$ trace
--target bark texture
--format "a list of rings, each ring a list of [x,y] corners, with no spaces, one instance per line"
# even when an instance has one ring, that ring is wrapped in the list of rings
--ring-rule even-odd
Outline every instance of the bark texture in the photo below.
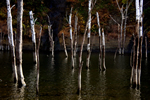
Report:
[[[31,11],[29,11],[30,21],[31,31],[32,35],[33,49],[33,59],[34,63],[37,63],[37,56],[36,47],[37,49],[36,44],[36,35],[34,25],[35,25],[35,21],[33,16],[33,12]]]
[[[10,0],[6,0],[7,10],[7,23],[8,33],[9,45],[11,49],[11,53],[12,63],[13,74],[14,82],[17,83],[18,79],[17,70],[16,63],[15,48],[13,34],[12,19],[11,10],[13,6],[10,8]],[[2,36],[1,37],[2,39]]]
[[[25,86],[26,84],[24,80],[24,77],[22,67],[22,24],[23,10],[23,0],[17,0],[17,35],[16,39],[17,37],[16,42],[16,60],[17,64],[16,62],[18,73],[18,84],[22,86]]]

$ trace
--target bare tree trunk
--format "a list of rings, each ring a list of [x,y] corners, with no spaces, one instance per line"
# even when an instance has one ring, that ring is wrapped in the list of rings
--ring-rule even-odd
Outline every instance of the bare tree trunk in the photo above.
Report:
[[[88,24],[88,20],[85,27],[84,36],[83,34],[83,39],[80,50],[79,61],[79,67],[81,65],[82,59],[82,55],[83,47],[85,40],[85,38],[87,30]]]
[[[75,18],[75,24],[74,37],[74,56],[76,56],[77,48],[77,30],[78,18],[76,13]]]
[[[125,48],[126,35],[126,30],[127,18],[127,10],[125,16],[124,29],[124,36],[123,43],[122,54],[124,54]]]
[[[90,56],[91,55],[90,42],[91,28],[91,8],[92,0],[89,0],[88,9],[88,28],[87,41],[88,42],[87,45],[87,56],[86,67],[89,68]]]
[[[100,70],[102,70],[101,63],[102,65],[101,58],[102,52],[102,48],[101,39],[102,41],[101,36],[101,29],[100,25],[99,16],[98,12],[96,12],[97,18],[98,29],[99,37],[99,66]]]
[[[125,18],[124,27],[124,36],[123,43],[122,54],[124,54],[125,45],[126,37],[126,27],[127,21],[128,15],[127,17],[128,11],[128,9],[133,1],[134,0],[130,0],[130,3],[128,3],[128,0],[126,2],[126,6],[124,20]]]
[[[63,41],[64,49],[66,57],[68,57],[68,55],[66,47],[65,40],[64,33],[62,33]]]
[[[18,84],[21,86],[26,86],[26,84],[24,80],[24,77],[22,67],[22,23],[23,9],[23,0],[17,0],[17,37],[16,52],[16,60],[17,64],[16,62],[18,73]]]
[[[32,11],[29,11],[30,20],[31,28],[32,37],[33,47],[33,62],[36,63],[37,63],[37,58],[36,45],[36,38],[35,27],[34,29],[35,22]]]
[[[69,22],[70,32],[70,36],[71,48],[71,54],[72,64],[72,68],[74,68],[74,64],[73,51],[73,44],[72,31],[71,19],[72,15],[72,7],[70,13],[69,18]]]
[[[54,47],[53,34],[53,30],[51,30],[51,26],[53,25],[51,25],[49,16],[47,14],[49,24],[48,28],[49,36],[50,47],[49,50],[51,51],[52,55],[53,58],[54,56]]]
[[[122,50],[123,47],[122,46],[123,42],[122,44],[123,40],[122,39],[123,28],[124,16],[123,11],[122,12],[121,16],[122,15],[121,27],[121,31],[120,40],[121,50]],[[120,51],[123,52],[124,52],[124,51]],[[123,6],[122,9],[123,10]]]
[[[11,52],[12,64],[13,74],[14,82],[17,83],[18,79],[17,70],[16,63],[15,48],[13,36],[13,30],[12,23],[12,19],[11,10],[13,6],[10,8],[10,0],[6,0],[7,8],[7,23],[8,31],[8,35],[9,39],[8,37],[9,41],[9,44],[11,48]],[[1,38],[2,40],[2,36],[1,34]]]
[[[52,57],[54,57],[54,46],[53,33],[53,29],[51,33],[53,34],[51,34],[52,36]]]
[[[103,59],[103,69],[105,70],[106,69],[105,62],[105,41],[104,30],[102,28],[102,47]]]
[[[54,57],[54,47],[53,34],[51,30],[51,26],[52,25],[48,26],[49,37],[50,45],[50,50],[52,54],[52,57]]]

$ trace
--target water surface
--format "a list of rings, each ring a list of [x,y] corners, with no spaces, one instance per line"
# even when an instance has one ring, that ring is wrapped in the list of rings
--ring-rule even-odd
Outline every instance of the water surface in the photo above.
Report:
[[[9,100],[19,99],[23,100],[30,99],[36,99],[45,100],[49,99],[54,100],[78,100],[76,99],[83,100],[140,100],[140,99],[144,100],[148,100],[150,97],[150,70],[149,65],[150,67],[149,59],[145,60],[144,58],[142,61],[142,69],[141,82],[141,86],[139,90],[130,88],[130,76],[131,70],[129,58],[131,57],[128,54],[124,55],[117,55],[116,60],[114,60],[114,53],[106,53],[106,63],[107,71],[99,71],[98,62],[98,53],[92,53],[91,57],[90,66],[89,70],[86,69],[85,65],[87,53],[83,53],[83,58],[84,64],[82,72],[82,91],[80,96],[76,94],[78,87],[78,54],[75,58],[75,67],[73,70],[71,67],[71,61],[70,52],[68,58],[65,58],[64,52],[55,53],[55,57],[53,59],[50,54],[44,53],[40,53],[40,71],[39,92],[39,96],[36,95],[36,67],[32,61],[32,52],[23,52],[23,70],[25,79],[27,86],[21,88],[17,88],[16,84],[13,83],[11,63],[10,54],[9,52],[0,52],[0,79],[3,81],[0,81],[0,99],[11,99]]]

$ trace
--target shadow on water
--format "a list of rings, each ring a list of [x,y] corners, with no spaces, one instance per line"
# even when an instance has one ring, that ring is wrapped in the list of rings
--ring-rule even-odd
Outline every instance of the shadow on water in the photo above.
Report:
[[[90,63],[90,67],[87,71],[85,64],[86,58],[86,53],[83,53],[83,60],[84,62],[82,72],[82,83],[81,81],[82,89],[80,96],[76,94],[78,87],[78,55],[76,56],[75,61],[75,67],[73,70],[71,66],[71,61],[70,52],[68,58],[66,58],[64,52],[56,53],[54,59],[50,54],[42,53],[40,55],[40,65],[39,76],[40,74],[39,81],[39,94],[37,97],[36,92],[37,70],[37,66],[33,64],[32,53],[30,52],[23,52],[23,68],[25,79],[27,86],[22,88],[17,88],[17,86],[13,83],[11,67],[10,56],[9,52],[0,52],[0,80],[1,78],[0,85],[0,99],[37,99],[35,100],[41,99],[48,100],[46,99],[60,100],[64,99],[64,100],[68,99],[75,100],[83,100],[92,99],[97,100],[99,99],[104,100],[111,99],[115,100],[117,99],[122,100],[149,99],[150,96],[146,94],[150,94],[150,85],[149,87],[150,80],[150,76],[149,59],[145,60],[143,58],[142,65],[141,86],[139,90],[130,88],[130,77],[131,69],[129,61],[130,55],[117,55],[115,62],[114,61],[114,54],[110,53],[106,53],[106,67],[107,67],[106,71],[99,71],[98,60],[98,53],[92,53]]]

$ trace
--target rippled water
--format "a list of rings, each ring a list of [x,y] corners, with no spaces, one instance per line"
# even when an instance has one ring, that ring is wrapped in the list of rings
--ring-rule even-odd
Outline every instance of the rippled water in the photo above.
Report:
[[[48,100],[46,99],[55,100],[78,100],[76,99],[83,100],[138,100],[143,99],[141,100],[146,100],[150,99],[150,66],[149,59],[145,60],[143,58],[142,65],[141,88],[138,90],[130,88],[130,78],[131,68],[129,64],[129,55],[117,55],[116,60],[113,59],[114,55],[113,53],[106,53],[106,63],[107,71],[99,71],[98,62],[98,53],[92,53],[91,57],[90,66],[89,70],[86,69],[84,64],[83,68],[82,73],[82,92],[80,96],[76,94],[78,87],[78,54],[75,60],[75,67],[73,70],[71,67],[71,58],[65,58],[64,52],[55,53],[55,57],[53,59],[50,54],[42,53],[40,55],[40,71],[39,92],[39,96],[36,95],[36,67],[32,61],[32,52],[23,52],[23,68],[25,79],[27,86],[22,88],[18,88],[13,82],[12,76],[11,65],[10,52],[0,52],[0,99],[8,99],[12,100],[17,99],[37,99]],[[86,62],[86,53],[83,53],[83,59],[84,63]]]

